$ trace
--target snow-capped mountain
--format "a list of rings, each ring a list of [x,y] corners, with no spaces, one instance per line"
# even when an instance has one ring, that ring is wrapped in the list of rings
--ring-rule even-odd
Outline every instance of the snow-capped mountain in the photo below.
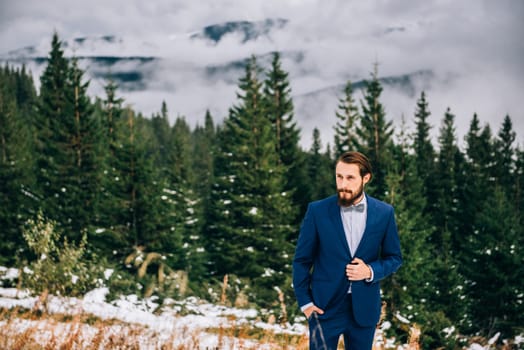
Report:
[[[322,129],[322,125],[334,125],[334,112],[346,82],[351,79],[358,100],[364,79],[371,77],[372,61],[366,74],[352,72],[350,64],[344,71],[330,71],[330,66],[324,67],[316,50],[306,45],[288,45],[282,50],[278,37],[284,35],[289,25],[289,20],[278,18],[259,21],[233,21],[211,25],[190,33],[175,33],[167,37],[127,37],[112,35],[93,37],[61,38],[65,56],[77,58],[80,66],[86,71],[86,78],[90,80],[91,94],[103,97],[103,87],[110,79],[116,82],[127,103],[146,115],[158,111],[163,100],[167,103],[173,117],[183,114],[189,122],[201,121],[208,108],[218,120],[225,116],[229,107],[235,103],[235,94],[239,78],[243,75],[245,64],[251,55],[257,56],[258,63],[265,69],[269,67],[273,52],[281,52],[283,67],[289,74],[295,106],[295,113],[306,140],[315,126]],[[407,70],[402,73],[381,78],[385,91],[395,91],[395,96],[414,100],[422,87],[427,88],[434,77],[430,69]],[[24,65],[33,73],[37,86],[41,74],[47,63],[51,38],[46,41],[0,54],[0,62],[12,65]],[[379,35],[387,35],[392,32],[404,32],[406,28],[387,28]],[[330,142],[331,127],[323,129],[325,142]]]
[[[286,19],[276,18],[278,19],[267,19],[263,21],[256,22],[246,21],[235,21],[207,26],[200,32],[190,35],[191,39],[202,39],[202,38],[210,40],[215,43],[217,43],[224,37],[229,34],[235,33],[241,35],[241,42],[245,43],[252,40],[255,40],[261,36],[271,37],[270,36],[271,31],[283,28],[288,22]]]

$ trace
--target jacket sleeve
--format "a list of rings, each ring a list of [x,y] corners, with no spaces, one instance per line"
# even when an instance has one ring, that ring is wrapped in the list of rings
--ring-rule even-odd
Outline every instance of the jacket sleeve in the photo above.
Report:
[[[381,246],[381,253],[379,259],[369,263],[369,264],[373,270],[373,279],[372,283],[376,283],[395,272],[396,272],[402,263],[402,258],[399,237],[393,209],[391,206],[385,219],[387,220],[386,231]]]
[[[313,302],[310,289],[311,277],[311,268],[312,268],[318,240],[316,225],[314,217],[312,204],[310,204],[307,210],[301,226],[293,261],[293,286],[299,307],[301,307],[309,303]]]

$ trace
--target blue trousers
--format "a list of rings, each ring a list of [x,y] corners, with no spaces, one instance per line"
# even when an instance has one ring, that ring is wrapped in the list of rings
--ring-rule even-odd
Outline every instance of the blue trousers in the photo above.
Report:
[[[354,318],[352,307],[351,294],[348,294],[334,316],[327,319],[319,319],[315,312],[308,320],[309,325],[310,341],[310,350],[336,350],[340,336],[344,335],[344,344],[346,350],[371,350],[372,348],[375,330],[375,326],[369,327],[362,327],[357,324]]]

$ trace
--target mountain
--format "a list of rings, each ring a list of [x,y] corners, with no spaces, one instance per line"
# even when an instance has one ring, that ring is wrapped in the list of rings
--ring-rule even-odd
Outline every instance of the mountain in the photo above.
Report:
[[[274,39],[289,28],[289,20],[277,18],[258,21],[233,21],[210,25],[189,33],[176,33],[169,37],[125,37],[110,35],[95,37],[80,37],[63,40],[62,48],[67,57],[76,57],[81,68],[86,71],[86,78],[90,80],[90,92],[93,96],[104,97],[104,87],[110,78],[118,85],[121,96],[144,116],[158,111],[163,100],[167,102],[174,115],[185,115],[189,122],[203,118],[206,110],[210,110],[216,118],[222,118],[235,101],[238,80],[244,73],[244,66],[253,53],[262,67],[267,69],[270,65],[272,54],[278,49]],[[323,70],[331,68],[318,60],[324,57],[315,52],[316,48],[291,45],[280,51],[284,69],[288,71],[295,105],[295,113],[306,134],[310,136],[310,131],[320,123],[325,127],[324,133],[329,141],[332,131],[327,127],[333,120],[338,99],[346,82],[351,79],[356,93],[362,88],[367,77],[351,74],[351,67],[345,67],[337,74],[326,74]],[[37,86],[46,64],[52,38],[48,42],[16,49],[0,55],[0,64],[23,65],[32,72]],[[396,91],[413,100],[422,86],[428,86],[434,77],[431,70],[420,69],[380,78],[385,90]],[[394,32],[401,35],[405,28],[386,28],[386,33]]]
[[[270,32],[274,30],[283,28],[288,22],[286,19],[276,18],[278,19],[266,19],[262,21],[255,22],[247,21],[234,21],[206,26],[201,32],[190,35],[191,39],[206,39],[211,41],[217,43],[225,36],[229,34],[239,34],[241,38],[241,42],[244,43],[253,40],[255,40],[261,36],[270,36]]]
[[[210,42],[217,44],[225,37],[229,35],[238,35],[241,44],[255,40],[261,37],[270,38],[272,31],[282,29],[287,23],[286,19],[277,18],[254,22],[246,21],[234,21],[206,26],[200,31],[189,34],[185,33],[181,36],[182,40],[175,41],[165,40],[161,42],[144,42],[134,38],[126,38],[109,35],[97,37],[80,37],[62,41],[62,47],[67,57],[76,56],[81,67],[87,67],[87,77],[104,80],[111,79],[115,81],[123,91],[134,91],[146,89],[153,72],[159,67],[160,61],[177,64],[176,59],[165,50],[158,48],[178,44],[186,38],[193,42]],[[33,72],[40,72],[45,67],[50,46],[46,43],[13,50],[0,56],[0,63],[15,65],[25,65]],[[211,64],[200,67],[191,67],[214,79],[222,79],[231,72],[242,71],[247,58],[219,64]],[[144,51],[153,54],[144,55]],[[187,46],[187,41],[181,43]],[[291,55],[300,55],[295,53]]]

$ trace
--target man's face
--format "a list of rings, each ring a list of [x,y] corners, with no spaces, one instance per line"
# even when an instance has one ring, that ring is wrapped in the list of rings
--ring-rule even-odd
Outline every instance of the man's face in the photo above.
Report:
[[[364,186],[370,179],[370,174],[366,174],[363,178],[360,174],[359,166],[355,164],[349,164],[341,162],[338,162],[336,168],[336,181],[338,196],[338,201],[341,206],[349,206],[358,203],[362,199]]]

